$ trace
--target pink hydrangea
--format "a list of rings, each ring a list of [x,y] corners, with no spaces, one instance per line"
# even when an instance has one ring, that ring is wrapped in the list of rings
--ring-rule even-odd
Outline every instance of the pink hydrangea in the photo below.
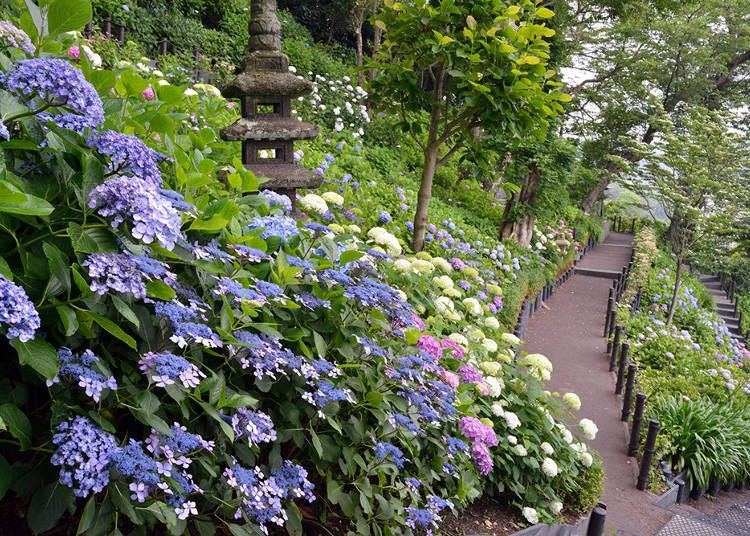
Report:
[[[150,87],[150,86],[143,90],[142,94],[141,94],[144,99],[149,100],[154,100],[155,96],[155,93],[152,87]]]
[[[69,49],[67,53],[68,56],[75,59],[80,59],[80,50],[79,46],[75,45],[74,45],[69,48]]]
[[[443,338],[440,342],[443,349],[447,349],[451,350],[451,357],[452,357],[458,360],[463,360],[465,355],[465,351],[461,346],[451,339],[447,338]]]
[[[417,328],[422,333],[425,329],[425,324],[423,320],[418,316],[416,315],[412,315],[411,318],[411,322],[413,326]]]
[[[438,372],[438,376],[449,386],[454,389],[457,389],[460,383],[460,377],[456,373],[443,369]]]
[[[439,341],[429,334],[426,334],[421,336],[417,344],[418,348],[426,352],[435,358],[436,360],[442,358],[442,348]]]

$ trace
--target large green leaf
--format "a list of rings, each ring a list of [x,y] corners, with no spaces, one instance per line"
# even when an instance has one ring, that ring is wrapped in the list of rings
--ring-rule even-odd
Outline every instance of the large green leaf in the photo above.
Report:
[[[83,28],[92,19],[92,9],[90,0],[55,0],[50,6],[48,12],[48,27],[49,35],[54,36],[66,32]]]
[[[72,502],[72,492],[69,488],[58,483],[51,483],[37,490],[33,496],[27,512],[27,516],[29,527],[37,534],[44,532],[54,527],[64,512],[68,504]]]
[[[5,424],[9,433],[20,442],[21,450],[26,450],[31,447],[31,435],[32,431],[30,422],[27,416],[14,404],[7,403],[0,406],[0,418]]]
[[[108,318],[92,311],[82,311],[78,310],[78,315],[91,319],[106,331],[126,344],[133,349],[137,351],[137,344],[134,338],[129,335],[114,322]]]
[[[59,362],[55,348],[47,342],[39,339],[35,339],[25,342],[20,341],[17,337],[11,341],[11,344],[17,351],[20,364],[29,366],[47,379],[52,379],[57,375],[59,367]]]
[[[69,291],[71,287],[71,283],[70,266],[67,258],[60,249],[49,242],[44,242],[42,247],[47,258],[51,276],[48,283],[47,292],[47,296],[53,296],[63,291]]]
[[[15,214],[35,216],[47,216],[53,212],[54,207],[44,199],[25,193],[9,182],[0,179],[0,212]]]

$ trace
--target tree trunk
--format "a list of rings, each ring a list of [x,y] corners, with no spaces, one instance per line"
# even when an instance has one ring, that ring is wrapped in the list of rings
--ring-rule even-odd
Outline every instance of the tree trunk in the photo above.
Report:
[[[378,51],[381,44],[382,34],[382,29],[375,25],[374,24],[373,31],[373,43],[371,56],[374,58]],[[375,19],[377,15],[378,7],[378,0],[372,0],[372,5],[371,16]],[[376,75],[376,71],[374,68],[370,70],[370,80],[374,80]]]
[[[600,177],[595,187],[587,194],[582,203],[582,208],[584,212],[591,212],[599,199],[608,186],[610,181],[610,177],[609,173],[603,173]]]
[[[356,64],[358,68],[358,79],[357,83],[359,87],[362,87],[364,82],[364,74],[362,70],[363,62],[363,38],[362,33],[365,16],[365,11],[364,7],[359,7],[355,9],[356,31]]]
[[[515,193],[507,199],[499,230],[500,239],[511,238],[524,247],[529,247],[533,237],[534,218],[531,210],[541,183],[541,176],[535,162],[528,164],[529,172],[524,184],[519,192]],[[519,215],[515,214],[519,206],[523,207],[523,213]]]
[[[424,154],[424,163],[420,185],[417,198],[417,203],[414,220],[414,230],[412,242],[412,249],[414,253],[418,252],[423,250],[424,246],[426,230],[428,223],[428,211],[431,194],[432,183],[437,166],[439,147],[436,143],[431,143],[425,147]]]
[[[671,325],[674,316],[678,294],[681,282],[682,262],[682,257],[678,256],[676,260],[675,285],[674,285],[667,321],[667,325]]]

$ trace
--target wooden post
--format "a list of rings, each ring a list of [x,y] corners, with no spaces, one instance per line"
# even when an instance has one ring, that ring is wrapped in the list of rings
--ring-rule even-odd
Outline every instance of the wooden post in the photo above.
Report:
[[[163,56],[167,54],[168,39],[165,37],[159,41],[159,53],[162,57]]]
[[[125,28],[126,28],[124,24],[118,24],[118,41],[120,45],[124,45],[125,43]]]
[[[621,346],[618,368],[616,385],[615,394],[620,395],[622,391],[625,378],[625,369],[630,346],[628,342],[623,342]]]
[[[112,22],[111,19],[107,18],[104,21],[104,34],[106,35],[110,35],[111,33],[111,26]]]
[[[620,341],[623,329],[622,326],[616,326],[614,333],[614,338],[610,353],[610,363],[609,370],[614,371],[616,364],[617,354],[620,349]]]

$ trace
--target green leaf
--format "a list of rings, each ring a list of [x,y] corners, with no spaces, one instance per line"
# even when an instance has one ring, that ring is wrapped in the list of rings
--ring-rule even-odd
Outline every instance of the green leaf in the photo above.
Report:
[[[156,298],[162,301],[171,301],[176,295],[175,291],[168,285],[162,281],[158,280],[153,280],[146,283],[147,297]]]
[[[30,422],[27,416],[14,404],[7,403],[0,406],[0,418],[5,422],[8,432],[20,442],[21,450],[24,451],[31,447],[31,435],[32,431]]]
[[[133,349],[137,351],[137,344],[134,338],[129,335],[110,319],[92,311],[79,311],[78,314],[87,318],[91,319],[99,325],[103,329],[126,344]]]
[[[36,491],[33,496],[27,512],[27,517],[29,526],[36,534],[44,532],[54,527],[64,512],[67,504],[71,502],[72,493],[71,489],[56,482],[44,486]]]
[[[4,258],[0,257],[0,274],[4,276],[9,280],[13,280],[13,274],[11,269],[7,262]]]
[[[56,309],[65,330],[65,336],[70,337],[77,331],[79,326],[77,317],[75,311],[67,305],[58,305]]]
[[[341,255],[339,259],[341,266],[353,261],[360,259],[364,254],[363,252],[356,250],[345,250]]]
[[[119,313],[126,319],[133,324],[136,328],[140,328],[140,322],[137,316],[130,306],[121,299],[115,295],[111,295],[112,302]]]
[[[227,524],[227,527],[233,536],[263,536],[263,532],[259,528],[254,525],[249,524],[245,525]]]
[[[548,19],[554,17],[555,13],[551,10],[545,7],[541,7],[536,10],[535,15],[537,18],[544,19]]]
[[[322,445],[320,440],[318,436],[312,428],[309,428],[308,433],[309,431],[311,442],[316,451],[318,456],[322,458],[324,453]]]
[[[96,514],[96,497],[92,496],[87,502],[80,519],[76,532],[76,536],[80,535],[87,531],[91,526],[95,518]]]
[[[92,13],[91,2],[88,0],[56,0],[49,6],[48,17],[48,30],[50,36],[55,36],[62,33],[83,28],[92,18]]]
[[[20,341],[17,337],[11,341],[11,345],[16,349],[20,364],[29,366],[47,379],[52,379],[57,375],[59,367],[59,363],[56,350],[52,345],[45,341],[39,339],[35,339],[25,342]]]
[[[117,241],[110,231],[100,228],[84,228],[76,223],[70,223],[67,230],[69,236],[72,242],[74,250],[81,253],[97,253],[109,251],[118,251]]]
[[[47,292],[48,296],[53,296],[63,291],[69,291],[71,287],[71,283],[70,266],[67,258],[60,249],[49,242],[44,242],[42,248],[48,261],[51,277],[47,286]]]
[[[54,211],[54,207],[44,199],[25,193],[9,182],[0,179],[0,212],[15,214],[34,216],[46,216],[50,214]]]
[[[11,473],[11,466],[4,457],[0,454],[0,500],[4,497],[11,484],[12,480]]]

